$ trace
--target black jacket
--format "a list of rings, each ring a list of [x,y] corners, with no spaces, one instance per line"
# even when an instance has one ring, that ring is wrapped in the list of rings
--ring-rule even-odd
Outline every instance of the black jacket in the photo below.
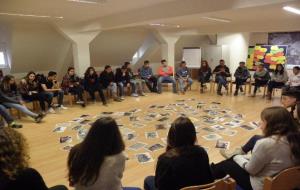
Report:
[[[129,72],[127,72],[126,70],[125,75],[124,77],[121,69],[122,68],[118,68],[116,71],[115,77],[115,81],[118,82],[123,82],[130,83],[130,79]]]
[[[213,73],[218,72],[223,68],[225,68],[225,72],[223,72],[216,74],[216,76],[220,76],[218,75],[225,77],[230,77],[231,76],[229,68],[225,65],[224,66],[220,65],[218,65],[218,67],[217,65],[213,71]]]
[[[0,103],[13,103],[20,104],[20,102],[14,99],[7,96],[0,90]]]
[[[108,73],[108,72],[104,70],[103,73],[102,71],[99,77],[100,80],[99,80],[103,87],[106,88],[108,87],[111,82],[115,82],[115,80],[114,73],[112,72]]]
[[[197,146],[191,146],[187,147],[183,147],[170,150],[163,154],[159,156],[157,165],[156,170],[155,179],[155,183],[156,187],[160,190],[178,190],[184,187],[196,185],[200,185],[210,183],[214,181],[210,166],[209,161],[208,155],[204,148]]]

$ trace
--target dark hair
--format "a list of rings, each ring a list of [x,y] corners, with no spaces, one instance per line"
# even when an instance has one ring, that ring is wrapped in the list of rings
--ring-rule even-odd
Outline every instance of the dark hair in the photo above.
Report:
[[[53,71],[49,71],[48,76],[49,77],[51,77],[57,75],[57,73]]]
[[[186,146],[190,146],[195,144],[196,140],[196,132],[194,124],[193,124],[189,118],[185,117],[179,117],[171,124],[171,128],[169,130],[167,140],[167,151],[173,148],[176,148]]]
[[[14,79],[15,77],[12,75],[5,75],[2,81],[2,87],[4,91],[11,91],[12,89],[16,89],[16,84],[10,84],[10,80]]]
[[[278,64],[277,63],[276,68],[274,73],[277,74],[279,72],[280,75],[283,75],[284,71],[284,66],[282,64]],[[279,71],[278,67],[282,67],[282,69],[283,70]]]
[[[208,64],[207,60],[203,60],[202,59],[201,64],[200,70],[204,72],[208,71],[209,67],[210,68]],[[205,67],[204,65],[203,67],[203,63],[206,63]]]
[[[219,62],[224,62],[225,63],[224,59],[220,59]]]
[[[26,76],[25,79],[28,83],[29,79],[29,77],[32,73],[33,74],[36,76],[36,73],[33,71],[29,71]]]
[[[70,70],[74,70],[75,68],[71,66],[70,68],[69,66],[67,71],[69,72]]]
[[[105,68],[105,70],[109,68],[111,68],[111,66],[110,65],[106,65]]]
[[[90,74],[90,70],[93,70],[95,75],[96,73],[95,68],[93,67],[88,67],[85,72],[84,76],[89,76]]]
[[[85,139],[80,143],[71,149],[68,159],[68,166],[69,172],[68,176],[70,184],[79,184],[85,186],[90,185],[95,183],[99,176],[99,171],[104,160],[106,156],[116,155],[122,152],[125,148],[120,131],[115,120],[110,117],[104,117],[95,121],[89,131]]]
[[[0,69],[0,78],[4,76],[3,73],[2,69]]]
[[[300,69],[300,67],[299,66],[296,66],[292,68],[295,69],[299,71]]]
[[[126,70],[127,68],[124,64],[121,68],[122,70]]]
[[[165,62],[167,62],[164,58],[162,61],[161,59],[161,64]]]
[[[294,88],[290,88],[288,89],[283,89],[282,92],[282,96],[287,96],[296,98],[296,101],[300,101],[300,90],[298,90]]]
[[[187,63],[185,61],[181,61],[180,65],[185,64]]]
[[[277,106],[272,106],[274,107],[269,107],[264,109],[261,114],[261,119],[265,121],[267,123],[265,128],[263,132],[266,137],[268,137],[274,135],[278,135],[279,137],[284,136],[286,136],[290,146],[292,154],[296,160],[300,160],[300,136],[299,127],[298,123],[294,120],[291,114],[283,107]]]
[[[149,64],[150,63],[149,60],[145,60],[144,63],[145,64]]]
[[[129,62],[124,62],[124,66],[128,67],[128,65],[132,64]]]
[[[245,66],[245,62],[244,61],[240,61],[239,64],[244,64]]]

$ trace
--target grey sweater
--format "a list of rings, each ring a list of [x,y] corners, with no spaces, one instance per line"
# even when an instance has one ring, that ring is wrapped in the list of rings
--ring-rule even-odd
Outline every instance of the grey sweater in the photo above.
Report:
[[[104,162],[103,162],[99,172],[99,176],[95,183],[93,185],[87,186],[75,185],[75,190],[122,190],[121,180],[122,178],[125,167],[125,162],[126,158],[123,153],[121,153],[116,155],[110,156],[105,158]]]
[[[243,155],[238,155],[234,157],[234,161],[246,170],[249,174],[251,183],[253,190],[263,190],[263,184],[265,177],[277,175],[281,171],[288,168],[296,165],[296,163],[293,159],[289,144],[285,137],[281,137],[279,140],[277,136],[273,136],[271,137],[263,138],[257,142],[254,148],[250,159]]]

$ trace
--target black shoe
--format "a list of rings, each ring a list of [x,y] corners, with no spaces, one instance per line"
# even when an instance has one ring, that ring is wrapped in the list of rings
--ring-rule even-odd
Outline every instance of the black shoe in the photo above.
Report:
[[[36,123],[40,123],[42,120],[44,116],[43,114],[38,114],[38,116],[34,118]]]
[[[235,91],[234,96],[237,96],[238,95],[238,91]]]
[[[217,95],[222,96],[223,94],[219,91],[218,90]]]
[[[240,91],[243,92],[244,92],[243,88],[241,87],[240,86]]]
[[[84,103],[81,104],[82,107],[86,107],[86,104]]]
[[[103,106],[107,106],[107,102],[103,102]]]
[[[123,101],[119,98],[114,98],[114,101],[119,102]]]
[[[20,124],[18,124],[14,122],[13,122],[8,125],[8,126],[12,128],[22,128],[22,125]]]

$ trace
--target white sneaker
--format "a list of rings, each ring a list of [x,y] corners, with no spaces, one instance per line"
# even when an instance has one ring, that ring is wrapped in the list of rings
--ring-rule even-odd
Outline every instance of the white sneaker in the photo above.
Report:
[[[132,93],[131,96],[133,97],[137,97],[140,96],[136,93]]]
[[[120,98],[121,100],[125,100],[124,96],[121,96]]]
[[[56,112],[52,107],[48,109],[48,113],[55,114]]]
[[[65,110],[69,109],[68,108],[62,105],[60,105],[59,108]]]
[[[76,101],[76,104],[84,104],[84,101],[80,100]]]

